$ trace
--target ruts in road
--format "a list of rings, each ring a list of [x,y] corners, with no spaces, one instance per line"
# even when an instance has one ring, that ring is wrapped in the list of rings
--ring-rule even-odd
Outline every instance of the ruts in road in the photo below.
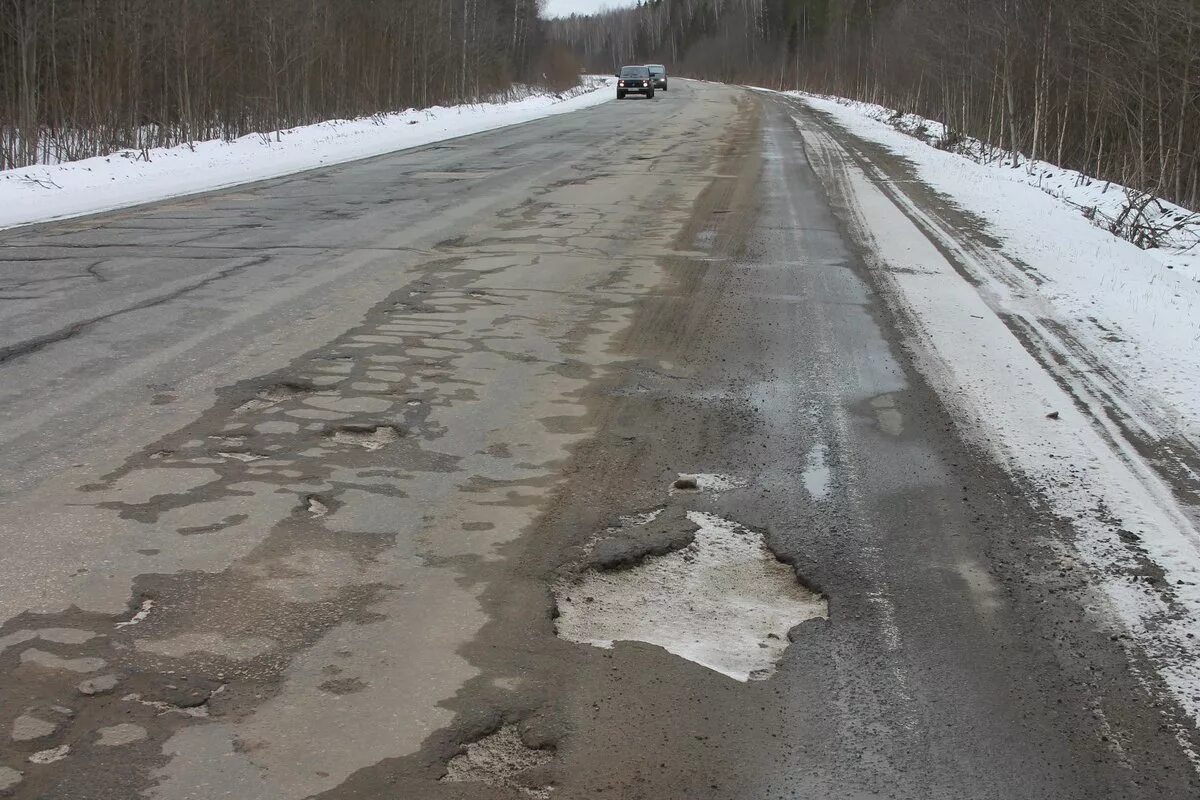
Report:
[[[1137,656],[1090,607],[1085,582],[1061,564],[1062,524],[975,446],[915,365],[912,341],[882,293],[842,205],[810,162],[797,117],[849,144],[850,135],[784,98],[718,85],[673,80],[670,92],[317,171],[115,213],[0,233],[0,795],[58,799],[277,800],[373,798],[918,799],[1197,798],[1196,740]]]

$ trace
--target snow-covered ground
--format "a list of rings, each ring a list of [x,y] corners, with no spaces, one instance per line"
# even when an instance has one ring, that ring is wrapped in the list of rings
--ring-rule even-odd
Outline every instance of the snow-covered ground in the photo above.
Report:
[[[1200,280],[1200,222],[1173,236],[1176,246],[1143,250],[1090,222],[1082,210],[1095,208],[1102,217],[1115,217],[1127,198],[1122,188],[1041,162],[1024,162],[1014,169],[1004,158],[987,163],[930,146],[943,135],[941,124],[868,104],[802,95],[805,104],[828,114],[853,133],[879,143],[911,162],[920,178],[962,208],[983,219],[1008,256],[1024,265],[1026,273],[1000,276],[1004,281],[1023,277],[1028,299],[1049,305],[1039,311],[1072,325],[1073,332],[1114,374],[1114,379],[1150,407],[1152,416],[1167,421],[1195,444],[1200,444]],[[1161,216],[1179,217],[1188,211],[1165,203]]]
[[[1048,504],[1047,511],[1075,530],[1074,546],[1062,550],[1063,570],[1084,569],[1099,607],[1138,641],[1173,696],[1194,722],[1200,722],[1200,539],[1197,509],[1181,498],[1200,483],[1189,464],[1200,436],[1200,263],[1191,252],[1141,250],[1089,222],[1064,196],[1072,180],[1050,194],[1023,170],[991,165],[938,149],[879,120],[890,116],[860,105],[801,95],[801,100],[859,138],[874,141],[909,161],[919,179],[980,220],[996,244],[987,246],[955,225],[955,216],[852,152],[854,146],[801,114],[794,117],[814,168],[847,209],[851,229],[860,240],[888,304],[906,319],[918,365],[968,434]]]
[[[597,76],[588,78],[580,89],[562,95],[535,93],[518,100],[412,110],[363,119],[330,121],[266,134],[253,134],[231,142],[217,140],[149,151],[147,160],[134,150],[62,164],[0,171],[0,229],[100,212],[183,195],[204,192],[382,154],[531,121],[594,106],[614,98],[611,78]]]
[[[1109,228],[1121,218],[1131,197],[1129,190],[1125,187],[1041,160],[1033,160],[991,147],[976,139],[953,133],[947,142],[948,130],[942,123],[909,113],[902,114],[880,105],[838,98],[789,93],[801,97],[815,107],[836,115],[847,110],[853,113],[839,119],[846,123],[863,116],[885,124],[926,144],[959,155],[964,155],[988,169],[994,179],[1027,184],[1058,199],[1102,228]],[[1163,230],[1162,247],[1152,252],[1168,268],[1180,267],[1192,270],[1193,277],[1200,268],[1200,214],[1164,200],[1148,197],[1141,220]],[[1130,220],[1137,216],[1127,214],[1123,219]]]

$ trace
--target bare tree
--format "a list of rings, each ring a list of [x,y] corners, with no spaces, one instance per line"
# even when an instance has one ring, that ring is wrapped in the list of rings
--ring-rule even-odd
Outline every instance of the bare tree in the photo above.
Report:
[[[153,147],[218,137],[231,138],[339,117],[363,116],[412,107],[471,100],[508,90],[515,81],[540,82],[546,70],[539,0],[0,0],[0,168],[75,159],[127,148],[145,154]],[[552,76],[556,86],[579,75],[577,67],[561,54],[549,69],[571,72]]]

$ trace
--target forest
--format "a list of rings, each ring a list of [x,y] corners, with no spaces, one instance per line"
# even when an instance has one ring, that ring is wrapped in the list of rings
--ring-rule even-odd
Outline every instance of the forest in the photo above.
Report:
[[[573,85],[579,68],[607,73],[624,63],[665,61],[675,74],[850,97],[937,119],[951,130],[945,145],[962,135],[1200,209],[1200,0],[647,0],[632,8],[547,21],[540,18],[541,0],[0,0],[0,169],[270,131],[330,119],[365,116],[495,95],[519,82]]]
[[[517,80],[577,83],[577,69],[542,46],[538,0],[0,0],[0,169],[80,159],[124,149],[136,151],[209,139],[227,139],[330,119],[357,117],[483,97],[508,90]]]
[[[663,61],[677,75],[843,96],[929,117],[948,126],[947,147],[961,135],[1178,202],[1193,209],[1200,208],[1200,2],[1196,0],[650,0],[628,9],[551,21],[547,35],[576,54],[591,70],[607,72],[622,64]]]

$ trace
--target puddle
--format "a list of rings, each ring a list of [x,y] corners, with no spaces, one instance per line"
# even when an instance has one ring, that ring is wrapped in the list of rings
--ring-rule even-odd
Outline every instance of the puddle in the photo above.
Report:
[[[891,436],[900,436],[903,432],[903,414],[896,408],[894,396],[889,393],[873,398],[870,402],[876,416],[880,429]]]
[[[522,774],[543,766],[553,759],[552,751],[532,749],[523,742],[516,726],[508,725],[478,741],[468,744],[462,752],[449,760],[443,782],[478,783],[515,790],[523,796],[533,798],[547,798],[551,796],[550,788],[543,786],[536,776]]]
[[[831,469],[827,462],[828,448],[823,442],[810,448],[806,456],[802,478],[807,492],[815,500],[823,500],[829,495],[832,477]]]
[[[620,571],[590,572],[577,581],[560,585],[556,591],[559,614],[556,625],[558,635],[569,640],[610,649],[616,641],[640,641],[661,646],[667,651],[743,682],[771,676],[788,644],[788,630],[805,620],[827,617],[827,600],[799,584],[791,567],[779,562],[765,545],[761,535],[738,524],[707,513],[689,512],[686,517],[699,528],[691,545],[662,556],[650,556],[636,566]]]

